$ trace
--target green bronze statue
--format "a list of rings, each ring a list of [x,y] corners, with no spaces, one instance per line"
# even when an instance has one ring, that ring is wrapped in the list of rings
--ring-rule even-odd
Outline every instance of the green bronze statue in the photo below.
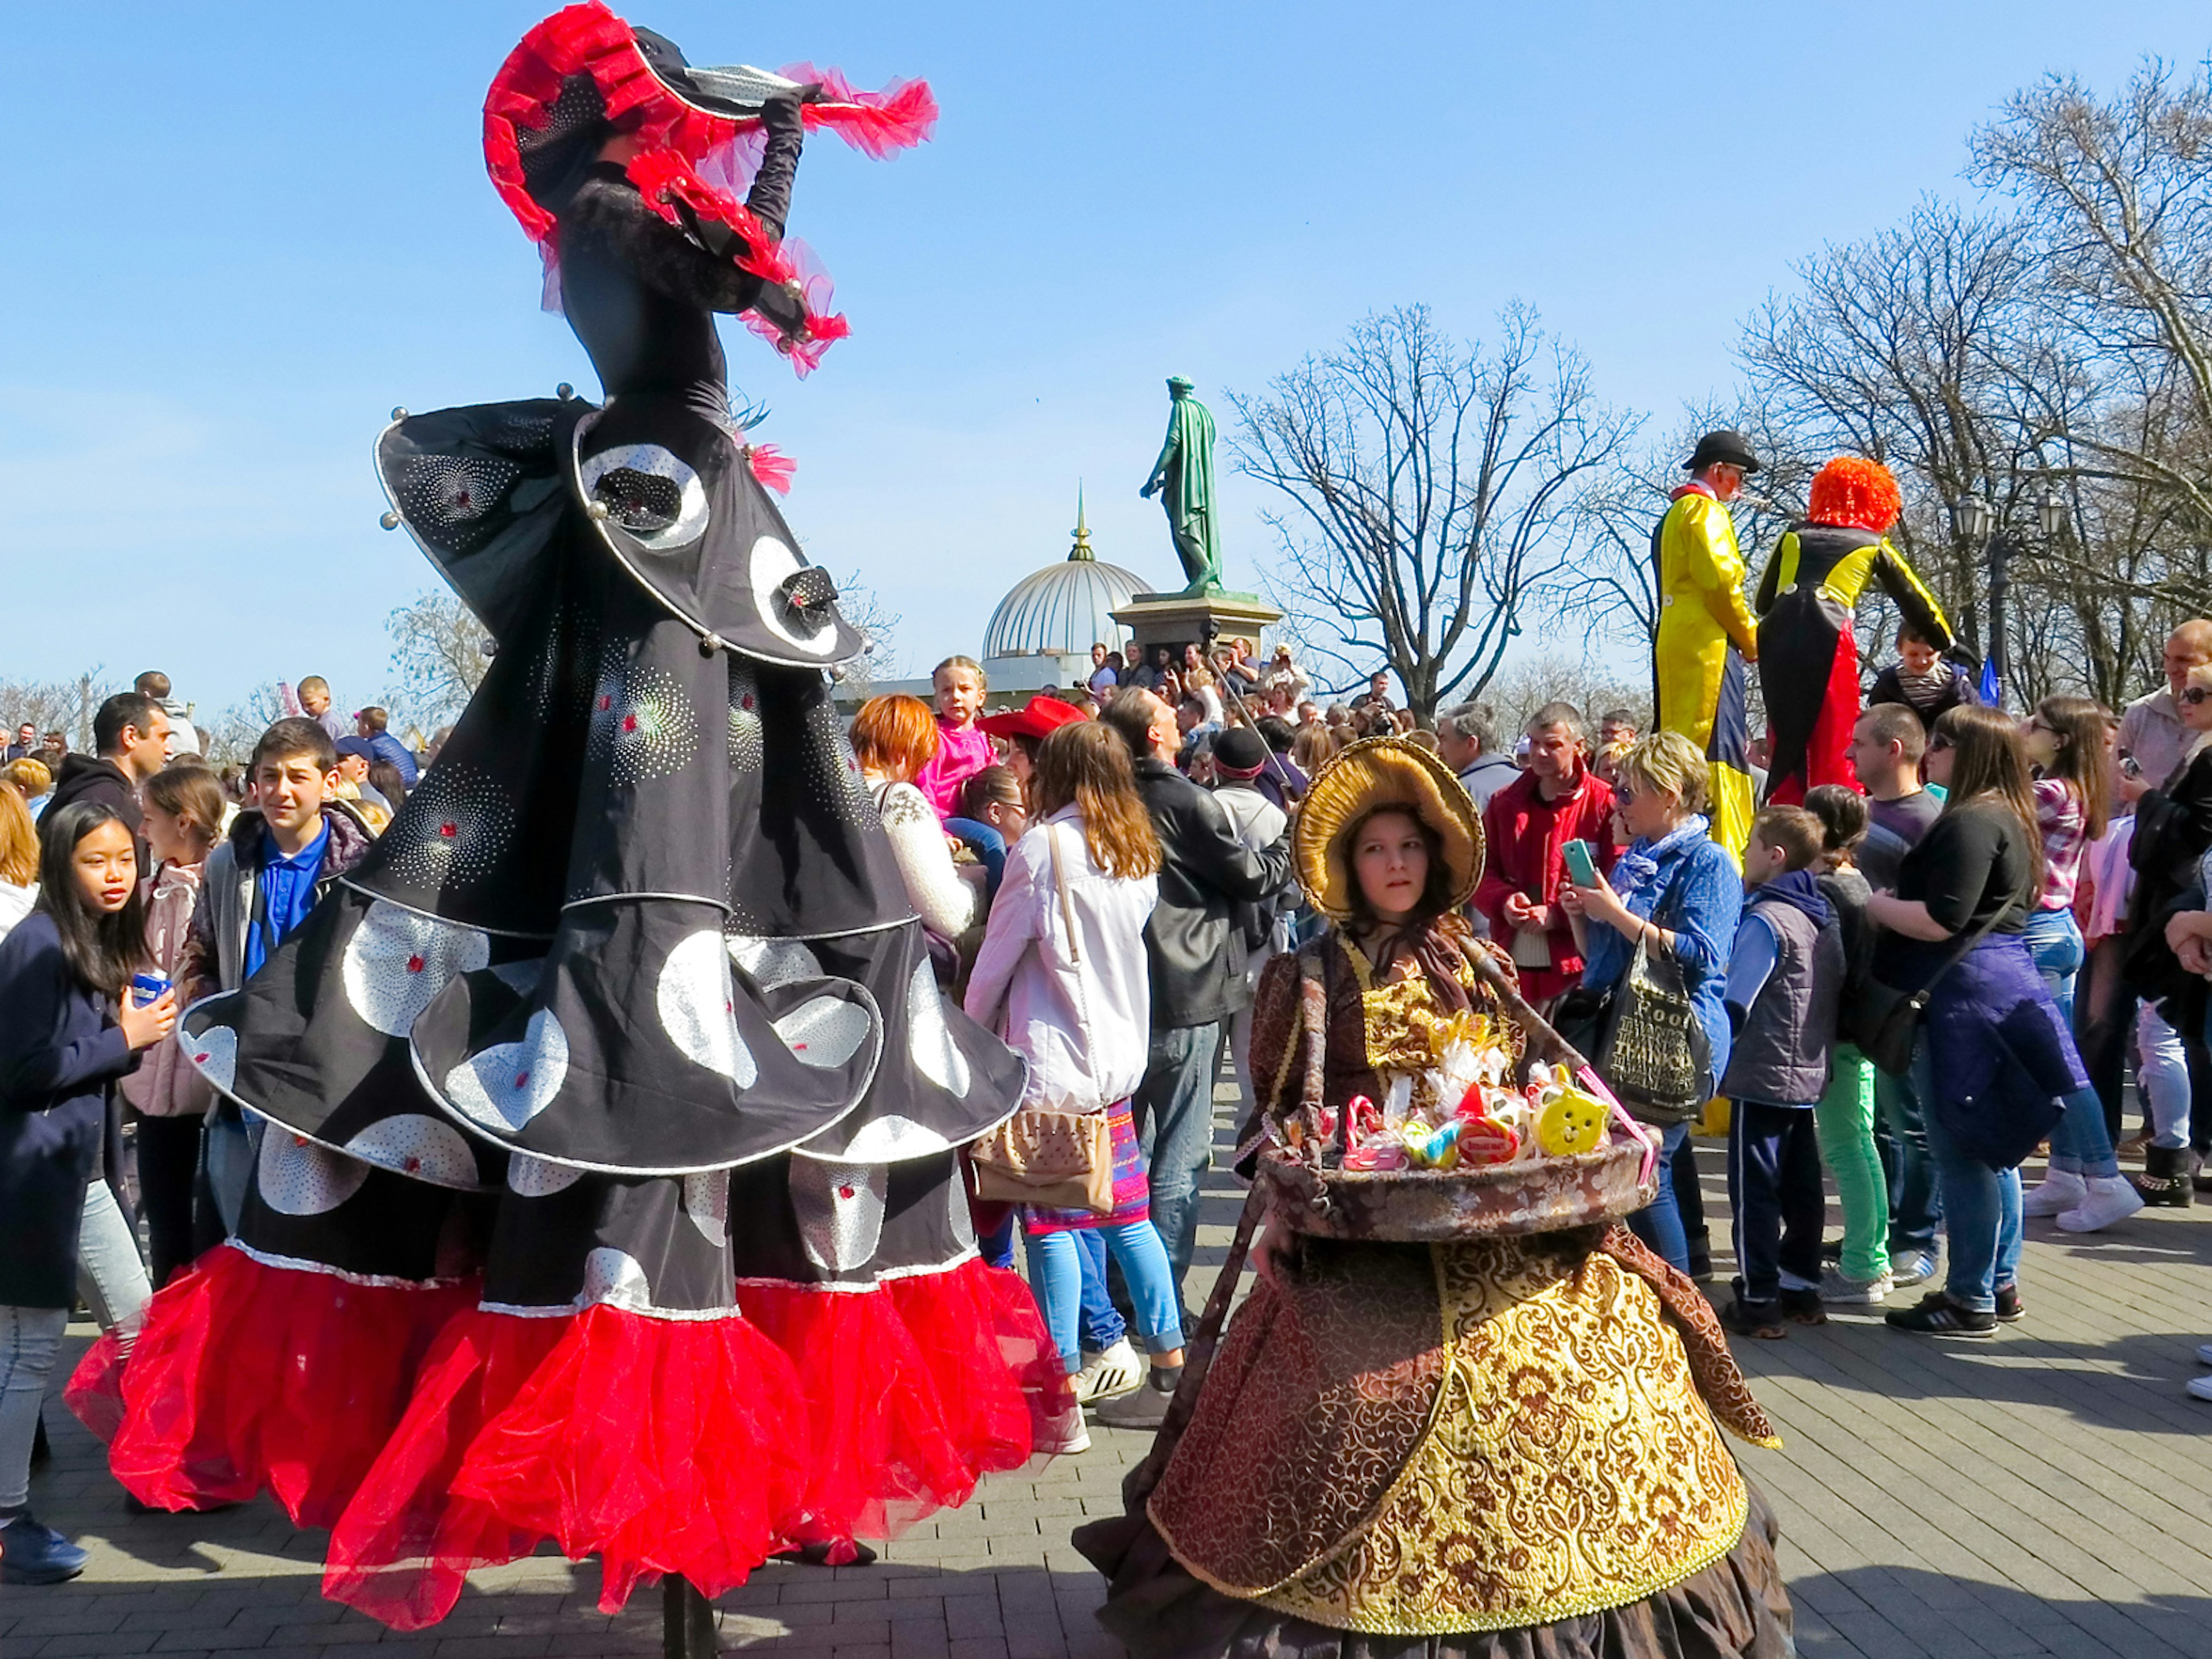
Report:
[[[1221,564],[1214,514],[1213,462],[1214,425],[1207,409],[1192,395],[1193,382],[1176,375],[1167,381],[1171,397],[1171,416],[1164,443],[1140,497],[1160,493],[1177,555],[1189,582],[1184,592],[1193,596],[1221,590]]]

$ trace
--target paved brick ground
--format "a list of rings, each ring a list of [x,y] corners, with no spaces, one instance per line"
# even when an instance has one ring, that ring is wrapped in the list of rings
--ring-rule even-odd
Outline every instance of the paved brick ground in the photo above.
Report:
[[[2212,1334],[2212,1209],[2141,1217],[2092,1243],[2070,1241],[2034,1223],[2023,1277],[2030,1317],[1994,1342],[1942,1344],[1890,1334],[1869,1311],[1742,1352],[1788,1442],[1782,1451],[1741,1453],[1780,1513],[1802,1651],[1812,1659],[2011,1655],[2153,1659],[2212,1655],[2212,1505],[2203,1455],[2212,1410],[2181,1395],[2197,1344]],[[453,1616],[434,1631],[404,1638],[319,1599],[319,1536],[298,1534],[265,1503],[215,1516],[129,1517],[88,1437],[55,1403],[49,1410],[58,1455],[34,1487],[39,1510],[92,1549],[91,1570],[64,1587],[0,1589],[0,1659],[88,1659],[115,1654],[334,1656],[366,1644],[448,1659],[650,1655],[659,1650],[659,1600],[648,1593],[612,1620],[596,1612],[597,1572],[544,1557],[477,1576]],[[1109,1659],[1119,1651],[1092,1621],[1100,1583],[1066,1541],[1079,1518],[1116,1512],[1121,1474],[1145,1449],[1138,1437],[1101,1431],[1087,1455],[988,1483],[976,1504],[916,1528],[872,1568],[822,1571],[772,1565],[720,1606],[722,1643],[806,1659]],[[1218,1182],[1201,1248],[1217,1264],[1239,1200]],[[1716,1216],[1726,1214],[1713,1148],[1707,1186]]]

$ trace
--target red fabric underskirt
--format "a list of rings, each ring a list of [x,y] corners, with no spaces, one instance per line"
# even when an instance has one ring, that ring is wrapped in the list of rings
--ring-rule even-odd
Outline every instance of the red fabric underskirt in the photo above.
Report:
[[[1805,774],[1771,781],[1768,804],[1801,805],[1809,788],[1832,783],[1862,789],[1849,756],[1849,745],[1856,722],[1861,712],[1860,661],[1854,635],[1847,627],[1841,632],[1829,669],[1826,690],[1807,744]]]
[[[417,1365],[442,1326],[478,1296],[473,1283],[422,1287],[362,1285],[328,1273],[270,1266],[231,1246],[216,1248],[154,1296],[129,1362],[116,1378],[112,1338],[96,1343],[71,1379],[64,1398],[95,1432],[108,1431],[110,1467],[123,1486],[152,1507],[177,1511],[246,1500],[266,1488],[299,1527],[333,1525],[405,1408]]]
[[[637,1583],[678,1572],[712,1598],[736,1586],[790,1535],[798,1509],[806,1434],[805,1405],[784,1355],[744,1318],[662,1320],[601,1304],[577,1315],[537,1318],[473,1310],[452,1319],[422,1367],[410,1405],[331,1538],[323,1593],[402,1630],[423,1629],[451,1612],[469,1570],[515,1559],[551,1539],[571,1559],[600,1556],[603,1611],[618,1611]]]
[[[739,1285],[744,1313],[792,1358],[814,1419],[803,1513],[791,1538],[794,1544],[829,1544],[830,1560],[850,1559],[854,1538],[890,1539],[929,1514],[967,1502],[981,1474],[1021,1468],[1033,1455],[1063,1450],[1080,1425],[1080,1412],[1028,1286],[1018,1275],[971,1258],[942,1272],[900,1277],[863,1292],[748,1280]]]

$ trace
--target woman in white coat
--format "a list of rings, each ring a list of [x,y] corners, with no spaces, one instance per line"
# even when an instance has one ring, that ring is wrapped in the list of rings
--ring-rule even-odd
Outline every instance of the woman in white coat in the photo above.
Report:
[[[1063,725],[1039,744],[1032,784],[1032,825],[1012,849],[965,999],[968,1013],[995,1030],[1029,1062],[1023,1108],[1107,1115],[1114,1156],[1114,1209],[1108,1214],[1030,1207],[1025,1217],[1032,1289],[1070,1375],[1077,1367],[1079,1270],[1073,1230],[1097,1228],[1120,1265],[1135,1306],[1139,1332],[1152,1358],[1151,1386],[1171,1393],[1182,1367],[1180,1304],[1164,1249],[1149,1218],[1149,1183],[1128,1103],[1147,1066],[1151,996],[1142,933],[1156,902],[1161,851],[1121,738],[1096,721]]]

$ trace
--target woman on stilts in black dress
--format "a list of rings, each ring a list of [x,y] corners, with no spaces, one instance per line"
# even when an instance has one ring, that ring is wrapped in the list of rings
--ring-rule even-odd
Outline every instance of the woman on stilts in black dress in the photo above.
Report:
[[[1013,1109],[1020,1062],[938,994],[922,937],[833,704],[825,672],[864,646],[763,489],[729,406],[715,313],[738,314],[806,372],[845,327],[781,241],[805,128],[829,128],[877,155],[925,137],[935,107],[921,85],[860,95],[835,78],[693,68],[671,44],[593,4],[571,6],[531,31],[486,100],[486,152],[495,185],[547,255],[548,283],[600,374],[604,404],[563,398],[397,416],[377,447],[393,511],[498,642],[489,671],[440,756],[372,854],[245,986],[190,1009],[181,1040],[196,1066],[261,1125],[256,1178],[238,1233],[162,1292],[119,1382],[125,1409],[111,1463],[146,1502],[185,1509],[272,1490],[297,1522],[333,1528],[325,1593],[409,1629],[443,1618],[469,1569],[557,1545],[600,1558],[605,1607],[666,1571],[717,1595],[779,1549],[850,1559],[854,1539],[965,1498],[980,1474],[1058,1448],[1073,1406],[1026,1288],[975,1258],[954,1149]]]

